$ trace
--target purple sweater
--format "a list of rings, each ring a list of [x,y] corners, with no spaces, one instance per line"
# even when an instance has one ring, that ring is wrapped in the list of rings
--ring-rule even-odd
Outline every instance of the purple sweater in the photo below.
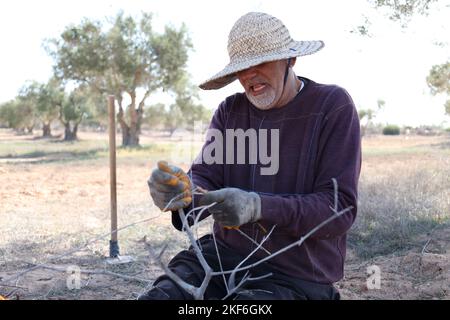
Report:
[[[210,127],[222,131],[225,139],[225,130],[241,128],[245,131],[250,128],[259,129],[279,129],[279,171],[274,175],[261,175],[261,163],[251,164],[225,164],[192,164],[191,171],[194,183],[210,191],[228,187],[234,187],[256,192],[261,196],[262,219],[257,223],[249,223],[239,228],[260,243],[265,231],[276,225],[274,232],[264,246],[270,252],[274,252],[298,240],[302,236],[333,214],[330,208],[334,201],[332,177],[337,180],[339,188],[339,210],[353,205],[353,210],[336,219],[311,236],[302,246],[293,248],[270,260],[271,266],[282,273],[301,279],[326,284],[336,282],[342,278],[346,249],[346,234],[353,223],[357,213],[357,188],[361,165],[360,129],[358,115],[351,97],[344,89],[337,86],[320,84],[305,78],[301,78],[305,83],[305,87],[292,101],[282,108],[263,111],[254,107],[242,92],[231,96],[221,103],[213,116]],[[234,230],[226,230],[216,223],[214,227],[216,235],[220,242],[245,255],[255,248],[254,244]],[[181,229],[180,221],[176,213],[172,220],[175,227]],[[255,257],[263,257],[268,254],[260,249]],[[224,159],[228,150],[224,149]],[[211,142],[207,141],[203,149]]]

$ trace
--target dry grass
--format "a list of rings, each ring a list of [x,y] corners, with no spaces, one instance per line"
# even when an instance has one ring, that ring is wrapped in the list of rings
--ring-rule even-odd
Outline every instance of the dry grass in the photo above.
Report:
[[[395,151],[401,143],[406,142],[399,153],[386,151],[389,147],[384,147],[384,155],[373,155],[370,144],[366,148],[359,191],[359,215],[350,235],[350,243],[362,257],[368,258],[381,254],[391,253],[398,250],[407,249],[417,245],[417,236],[430,233],[434,228],[445,227],[450,217],[450,148],[440,148],[445,143],[431,143],[432,138],[419,137],[415,142],[411,141],[391,140]],[[417,147],[425,150],[418,152]],[[387,142],[381,139],[381,144]],[[428,139],[428,146],[424,143]],[[379,149],[378,145],[373,147]]]

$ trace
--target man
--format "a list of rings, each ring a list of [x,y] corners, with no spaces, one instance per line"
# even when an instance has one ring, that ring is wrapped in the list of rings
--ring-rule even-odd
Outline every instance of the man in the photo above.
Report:
[[[247,256],[274,226],[271,236],[249,261],[257,261],[295,242],[333,214],[334,190],[332,179],[336,179],[339,188],[338,209],[354,208],[318,230],[300,246],[296,246],[250,270],[252,278],[271,275],[258,280],[245,282],[241,291],[230,298],[237,299],[339,299],[339,294],[332,284],[342,278],[346,247],[346,234],[355,219],[357,210],[357,186],[361,163],[359,120],[353,101],[345,90],[337,86],[320,84],[306,78],[295,76],[293,69],[297,57],[315,53],[324,46],[323,41],[294,41],[280,20],[264,13],[248,13],[237,21],[230,32],[228,44],[230,62],[223,70],[201,85],[202,89],[218,89],[238,79],[246,92],[227,97],[216,111],[209,128],[223,134],[223,156],[216,154],[216,163],[195,162],[187,176],[181,169],[163,162],[153,171],[149,181],[150,191],[155,204],[161,209],[172,210],[172,224],[181,231],[183,225],[176,210],[184,208],[186,212],[200,205],[212,205],[208,210],[215,222],[214,229],[221,261],[217,257],[212,236],[205,236],[200,241],[205,258],[214,270],[231,270]],[[271,151],[279,156],[273,170],[266,171],[262,161],[248,161],[255,153],[251,146],[245,150],[246,163],[234,162],[238,148],[230,142],[229,130],[238,130],[242,133],[251,130],[275,133],[270,143]],[[188,283],[199,286],[203,280],[204,272],[191,248],[176,255],[169,264],[169,268]],[[154,288],[140,299],[191,299],[192,297],[165,275],[155,281]],[[204,299],[220,299],[228,294],[223,277],[212,277]],[[193,195],[192,191],[196,186],[208,191],[202,196]],[[213,142],[211,138],[205,143],[202,152],[208,151]],[[264,138],[256,141],[258,149],[262,146]]]

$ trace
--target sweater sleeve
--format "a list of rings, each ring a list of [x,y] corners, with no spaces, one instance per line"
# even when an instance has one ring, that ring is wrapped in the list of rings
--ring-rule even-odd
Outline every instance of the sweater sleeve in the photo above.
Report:
[[[315,166],[315,177],[312,193],[286,196],[261,194],[262,219],[271,224],[275,224],[295,236],[304,235],[333,214],[330,207],[334,205],[334,189],[332,178],[337,179],[338,189],[338,209],[341,210],[351,206],[354,208],[323,227],[310,237],[320,239],[332,238],[345,234],[350,228],[354,221],[357,211],[357,187],[361,164],[360,126],[357,111],[350,97],[345,93],[345,101],[340,101],[338,106],[325,115],[322,125],[318,143],[318,148]]]
[[[194,187],[198,186],[209,191],[215,190],[223,188],[223,165],[219,163],[208,163],[207,159],[202,158],[206,154],[205,150],[210,144],[215,142],[215,137],[214,133],[220,132],[220,136],[223,136],[223,130],[225,126],[227,115],[226,109],[227,101],[223,101],[215,112],[210,123],[207,135],[206,140],[199,154],[188,172],[188,176],[191,177]],[[176,229],[181,230],[182,228],[182,224],[178,212],[174,211],[172,213],[172,224]],[[199,195],[193,195],[192,203],[184,210],[187,214],[191,209],[196,207],[201,196]],[[205,212],[200,219],[202,220],[209,216],[209,212]],[[190,218],[189,222],[192,226],[194,220]]]

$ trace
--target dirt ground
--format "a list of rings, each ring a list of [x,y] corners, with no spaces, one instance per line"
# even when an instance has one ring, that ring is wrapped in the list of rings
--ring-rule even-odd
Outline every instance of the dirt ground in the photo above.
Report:
[[[368,261],[362,261],[349,252],[347,256],[344,279],[336,284],[341,293],[343,299],[353,300],[358,299],[405,299],[409,300],[426,299],[450,299],[450,230],[446,228],[435,232],[423,241],[424,247],[384,256],[377,257]],[[378,289],[371,280],[373,266],[379,267],[380,273],[380,280]]]
[[[58,154],[58,161],[28,161],[33,158],[0,155],[0,193],[0,295],[12,299],[134,299],[148,288],[161,271],[151,260],[143,242],[148,240],[157,250],[168,244],[165,260],[187,245],[185,237],[171,227],[170,218],[156,209],[150,201],[146,180],[155,161],[146,159],[144,148],[135,161],[125,158],[118,160],[118,200],[119,226],[123,226],[145,219],[149,220],[119,232],[121,254],[134,256],[135,262],[121,265],[109,265],[105,258],[108,254],[109,204],[109,170],[107,158],[103,157],[73,161],[63,161],[68,154]],[[450,228],[436,227],[431,233],[419,235],[418,243],[423,245],[364,260],[352,250],[348,251],[344,279],[337,284],[343,299],[450,299]],[[372,288],[369,279],[373,279],[367,270],[378,266],[380,273],[380,288]],[[2,130],[0,134],[0,141],[23,141],[24,137],[17,137]],[[81,281],[78,286],[71,270],[81,270]],[[403,147],[399,141],[390,144],[383,140],[391,148]],[[418,144],[430,144],[430,138],[420,138]],[[376,166],[376,160],[369,159],[365,167]],[[209,232],[208,221],[199,232]],[[77,248],[83,249],[61,257],[65,253]],[[431,143],[443,143],[438,138]],[[37,264],[42,267],[30,271]],[[24,269],[29,271],[17,277]],[[367,143],[381,144],[371,140]]]

